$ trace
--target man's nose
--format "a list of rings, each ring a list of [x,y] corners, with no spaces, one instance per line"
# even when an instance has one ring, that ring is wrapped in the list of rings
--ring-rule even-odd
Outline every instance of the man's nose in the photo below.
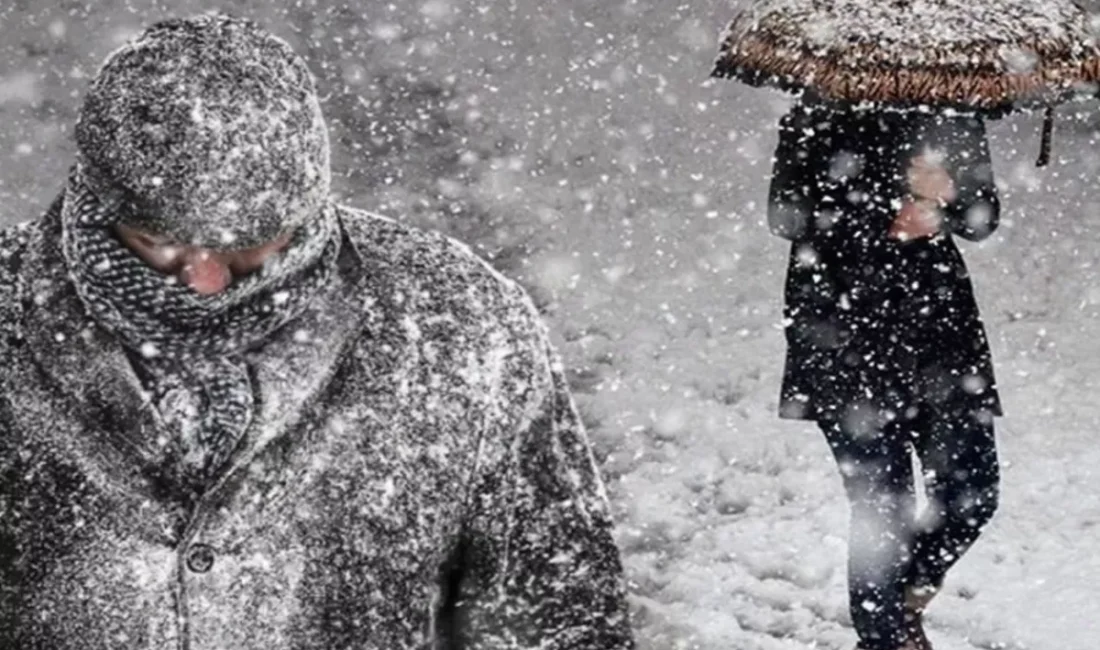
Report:
[[[178,276],[180,280],[197,293],[204,295],[212,295],[224,291],[232,282],[232,273],[228,264],[218,255],[210,250],[198,248],[189,250],[184,253],[183,263]]]

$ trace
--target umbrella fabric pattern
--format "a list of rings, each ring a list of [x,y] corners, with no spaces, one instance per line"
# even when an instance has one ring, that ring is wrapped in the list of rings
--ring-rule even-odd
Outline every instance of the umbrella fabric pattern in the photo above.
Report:
[[[757,0],[734,18],[724,36],[712,76],[737,78],[752,85],[768,85],[790,90],[810,90],[826,101],[883,103],[893,105],[946,105],[992,112],[1058,103],[1100,80],[1100,51],[1095,40],[1099,21],[1078,4],[1067,0],[998,0],[981,2],[958,0]]]

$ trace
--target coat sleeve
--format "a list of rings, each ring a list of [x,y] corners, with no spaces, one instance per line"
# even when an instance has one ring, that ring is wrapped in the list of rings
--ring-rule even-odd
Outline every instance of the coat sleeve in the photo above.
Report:
[[[836,213],[847,204],[849,189],[846,179],[859,168],[858,157],[845,151],[840,141],[843,127],[836,123],[843,116],[798,101],[780,120],[777,146],[773,158],[773,169],[769,189],[767,216],[769,229],[775,235],[794,242],[808,241],[821,233],[831,232],[836,224]]]
[[[633,648],[619,551],[613,539],[609,501],[584,429],[568,389],[560,361],[543,334],[544,357],[536,362],[542,376],[531,381],[544,387],[533,414],[500,441],[482,442],[484,467],[478,469],[473,494],[473,513],[468,530],[452,628],[453,647],[469,650],[616,650]]]
[[[810,237],[814,229],[814,213],[817,200],[810,157],[811,153],[806,146],[806,139],[803,129],[807,127],[801,106],[796,106],[780,119],[778,139],[772,162],[773,166],[769,189],[767,212],[768,225],[772,234],[791,241],[800,241]]]
[[[956,200],[946,205],[943,210],[948,231],[967,240],[979,241],[988,237],[995,231],[999,223],[1000,209],[984,122],[981,118],[970,116],[941,116],[933,123],[927,136],[927,142],[931,147],[944,152],[947,168],[955,183],[957,192]]]

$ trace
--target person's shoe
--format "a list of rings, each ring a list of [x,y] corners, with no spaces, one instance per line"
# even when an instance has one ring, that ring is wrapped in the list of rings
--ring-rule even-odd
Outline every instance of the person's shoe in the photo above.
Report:
[[[934,650],[932,645],[925,633],[919,615],[913,623],[907,623],[906,629],[907,639],[901,650]]]
[[[921,588],[908,588],[906,594],[904,619],[907,639],[905,644],[901,650],[933,650],[931,643],[927,637],[923,627],[923,614],[928,605],[935,596],[938,590],[932,587],[925,587]]]

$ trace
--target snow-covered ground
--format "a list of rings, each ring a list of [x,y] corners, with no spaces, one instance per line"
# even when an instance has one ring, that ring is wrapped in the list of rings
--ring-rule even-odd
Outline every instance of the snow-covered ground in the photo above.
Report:
[[[512,269],[544,300],[612,489],[642,649],[848,649],[855,641],[847,620],[844,585],[846,506],[829,452],[812,424],[779,421],[774,415],[783,351],[779,303],[786,250],[762,225],[774,125],[788,100],[777,93],[706,81],[718,31],[738,4],[715,0],[575,0],[551,4],[532,0],[431,0],[388,5],[370,0],[350,20],[319,20],[312,27],[324,42],[342,37],[352,62],[371,70],[383,66],[454,87],[450,126],[485,144],[499,138],[511,146],[482,148],[469,182],[443,182],[432,201],[465,200],[506,221],[500,232],[533,232],[537,248]],[[1001,508],[987,532],[949,578],[947,590],[929,612],[930,634],[938,649],[1091,650],[1100,630],[1100,513],[1100,398],[1100,142],[1094,133],[1098,118],[1059,121],[1053,165],[1036,171],[1039,117],[1017,116],[990,126],[1004,210],[1001,230],[984,244],[964,246],[992,343],[1007,416],[998,422],[1004,472]],[[15,119],[0,137],[0,218],[11,221],[46,203],[67,163],[66,131],[29,110],[51,97],[59,120],[71,115],[77,82],[32,63],[28,53],[0,67],[0,108]],[[96,15],[55,38],[48,21],[37,21],[44,38],[77,43],[59,52],[94,68],[110,26],[153,17],[152,2],[107,2],[117,13]],[[436,185],[436,166],[412,157],[409,178],[382,189],[345,187],[363,205],[389,211],[410,206],[410,196]],[[158,3],[172,7],[238,6],[246,13],[263,3]],[[0,21],[5,36],[21,31]],[[144,7],[131,16],[122,5]]]

